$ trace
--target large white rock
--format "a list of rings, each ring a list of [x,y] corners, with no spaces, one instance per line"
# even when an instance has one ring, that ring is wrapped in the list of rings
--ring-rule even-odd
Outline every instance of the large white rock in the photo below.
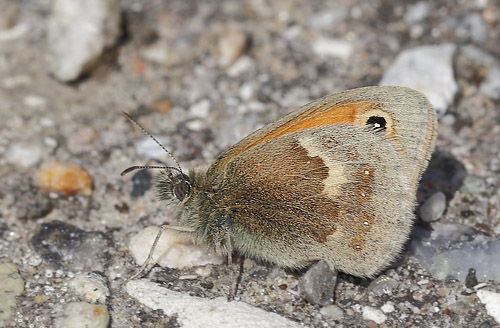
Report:
[[[57,79],[66,82],[74,80],[91,69],[105,49],[111,47],[116,41],[120,33],[120,8],[117,0],[87,0],[83,1],[67,0],[53,0],[51,14],[48,26],[48,46],[51,57],[50,61],[51,71]]]
[[[153,262],[158,264],[162,267],[177,268],[182,268],[212,264],[222,264],[223,258],[207,252],[199,247],[181,239],[175,231],[167,229],[163,232],[155,249],[152,258]],[[129,247],[131,253],[138,265],[142,265],[147,258],[160,228],[155,226],[150,226],[138,232],[131,240]]]
[[[492,316],[497,323],[500,324],[500,294],[498,293],[493,292],[485,290],[480,290],[476,293],[482,303],[485,304],[486,309],[488,314]]]
[[[455,81],[453,67],[453,57],[456,50],[456,46],[452,44],[444,44],[435,46],[422,46],[402,51],[383,75],[380,85],[394,85],[410,87],[419,91],[426,95],[440,117],[444,114],[451,103],[452,103],[458,88],[457,82]]]
[[[218,328],[231,327],[248,328],[252,327],[294,328],[303,327],[299,324],[274,313],[268,312],[240,301],[234,301],[228,302],[226,297],[220,297],[213,299],[205,299],[174,291],[161,287],[154,283],[146,280],[135,280],[127,283],[126,287],[127,293],[141,303],[153,309],[161,309],[168,316],[176,315],[178,321],[182,327],[188,327],[192,328],[201,327],[220,327]]]

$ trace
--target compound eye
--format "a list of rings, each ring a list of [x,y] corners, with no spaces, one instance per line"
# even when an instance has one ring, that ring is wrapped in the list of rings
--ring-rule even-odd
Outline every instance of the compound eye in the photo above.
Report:
[[[185,181],[181,181],[174,186],[173,191],[173,192],[175,196],[178,200],[182,201],[189,192],[190,191],[190,187],[189,183]]]

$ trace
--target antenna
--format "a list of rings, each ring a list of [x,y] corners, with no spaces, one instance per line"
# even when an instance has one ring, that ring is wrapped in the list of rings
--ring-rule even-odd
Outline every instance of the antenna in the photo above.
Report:
[[[169,169],[177,171],[181,173],[182,174],[183,172],[179,169],[177,167],[165,166],[159,166],[147,165],[145,166],[132,166],[126,169],[119,174],[122,176],[123,176],[135,170],[140,169]]]
[[[177,166],[178,167],[162,166],[132,166],[128,168],[121,172],[122,176],[128,173],[137,169],[172,169],[177,171],[183,174],[183,172],[177,159],[150,133],[140,124],[135,120],[126,112],[122,111],[122,115],[130,121],[136,126],[145,134],[148,136],[158,145],[173,159]]]

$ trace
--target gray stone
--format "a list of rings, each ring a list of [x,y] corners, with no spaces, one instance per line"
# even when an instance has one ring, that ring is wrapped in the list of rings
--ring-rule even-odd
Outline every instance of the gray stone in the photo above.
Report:
[[[372,281],[368,287],[368,291],[378,296],[380,296],[384,294],[391,294],[393,290],[394,290],[398,287],[399,283],[399,282],[394,279],[384,275],[381,275]]]
[[[299,291],[302,297],[309,302],[314,304],[325,305],[332,304],[333,302],[334,291],[337,279],[337,271],[332,269],[325,261],[321,260],[309,268],[307,272],[302,276],[299,282]]]
[[[320,312],[323,316],[325,318],[332,320],[341,321],[344,317],[344,312],[339,306],[333,304],[329,305],[328,305],[321,308]]]
[[[64,268],[74,271],[90,270],[97,271],[103,271],[110,259],[110,255],[108,251],[111,241],[103,232],[87,232],[69,224],[58,221],[53,221],[41,224],[33,236],[30,240],[30,244],[33,250],[39,254],[45,262],[57,268]]]
[[[446,197],[443,192],[438,192],[433,194],[430,198],[426,200],[419,210],[419,216],[423,221],[428,222],[432,222],[436,221],[440,219],[444,213],[447,207]]]

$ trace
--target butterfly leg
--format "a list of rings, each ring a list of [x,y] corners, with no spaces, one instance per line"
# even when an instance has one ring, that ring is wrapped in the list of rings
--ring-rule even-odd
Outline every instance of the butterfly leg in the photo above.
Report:
[[[168,229],[176,231],[185,232],[192,232],[194,229],[178,226],[173,226],[164,224],[160,226],[160,229],[157,234],[154,241],[147,258],[146,259],[137,273],[136,273],[127,280],[132,280],[140,276],[144,273],[148,273],[156,263],[152,261],[154,253],[161,236],[164,231]]]

